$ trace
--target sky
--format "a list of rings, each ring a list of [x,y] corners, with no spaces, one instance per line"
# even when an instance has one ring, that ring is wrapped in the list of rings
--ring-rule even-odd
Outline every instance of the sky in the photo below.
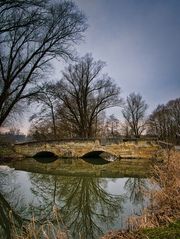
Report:
[[[122,97],[125,98],[132,92],[140,93],[149,106],[148,114],[159,104],[167,103],[170,99],[174,99],[180,96],[180,0],[74,0],[87,17],[88,23],[88,28],[84,35],[84,41],[79,44],[76,48],[80,56],[91,53],[95,60],[100,60],[105,61],[107,65],[104,69],[122,90]],[[55,67],[55,78],[59,77],[61,68],[58,63]],[[109,111],[119,117],[121,109]]]
[[[165,103],[171,99],[180,97],[180,0],[90,0],[76,0],[77,5],[81,8],[87,17],[89,26],[85,36],[85,40],[77,47],[81,56],[90,51],[96,60],[101,59],[107,63],[105,70],[115,81],[122,88],[122,96],[126,98],[129,93],[134,92],[140,93],[149,105],[149,111],[151,111],[159,104]]]

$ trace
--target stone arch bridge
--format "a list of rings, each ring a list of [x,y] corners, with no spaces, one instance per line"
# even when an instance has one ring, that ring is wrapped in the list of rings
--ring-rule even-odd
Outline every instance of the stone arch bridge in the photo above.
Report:
[[[116,156],[108,159],[113,160],[116,158],[153,158],[157,157],[158,152],[160,148],[156,141],[150,140],[143,140],[123,142],[122,140],[115,139],[111,140],[103,139],[98,140],[92,139],[83,139],[81,140],[77,139],[67,140],[57,140],[36,142],[36,141],[31,142],[19,143],[14,145],[14,151],[19,154],[25,157],[33,157],[37,154],[41,152],[50,152],[59,157],[69,158],[76,157],[78,158],[83,157],[88,157],[97,156],[102,153],[107,153],[111,155]]]

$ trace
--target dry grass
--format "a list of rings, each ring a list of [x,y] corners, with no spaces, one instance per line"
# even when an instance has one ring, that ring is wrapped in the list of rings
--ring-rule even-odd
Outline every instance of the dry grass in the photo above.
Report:
[[[102,239],[146,239],[145,237],[143,238],[141,236],[137,231],[136,233],[129,231],[119,231],[115,232],[117,231],[112,232],[114,231],[108,233],[108,234],[101,238]]]
[[[156,227],[160,226],[165,225],[176,220],[180,219],[180,162],[180,153],[174,151],[171,155],[167,155],[167,157],[164,164],[155,165],[153,170],[154,174],[152,179],[153,183],[157,184],[160,188],[158,190],[151,192],[151,203],[142,216],[137,218],[136,227],[142,227],[140,228],[149,227]]]
[[[23,231],[23,232],[15,234],[14,238],[12,239],[33,239],[31,238],[38,239],[42,238],[45,239],[68,239],[68,237],[65,231],[63,231],[58,229],[58,231],[50,221],[44,222],[43,225],[37,226],[37,223],[33,221],[30,223],[29,223]]]
[[[124,231],[111,232],[101,239],[142,239],[142,234],[139,232],[144,228],[153,228],[158,227],[165,226],[174,221],[180,220],[180,152],[170,152],[172,153],[167,152],[166,157],[163,164],[158,164],[153,167],[153,173],[152,182],[156,185],[158,185],[158,189],[154,190],[150,192],[150,198],[151,202],[149,207],[144,211],[142,216],[138,217],[132,217],[129,219],[130,225],[130,231],[122,232]],[[143,239],[148,238],[143,234]]]
[[[12,239],[58,239],[69,239],[68,232],[63,223],[62,219],[60,215],[59,209],[55,206],[54,205],[53,211],[53,215],[52,220],[48,220],[45,222],[41,223],[38,221],[33,217],[30,223],[26,225],[19,231],[16,228],[14,223],[13,222],[13,217],[12,220],[12,225],[14,225],[12,229],[13,229],[13,235]]]

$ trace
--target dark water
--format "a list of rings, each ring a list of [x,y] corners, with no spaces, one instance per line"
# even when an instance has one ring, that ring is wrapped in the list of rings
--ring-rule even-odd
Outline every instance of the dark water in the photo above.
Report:
[[[139,215],[144,207],[147,205],[147,199],[143,193],[151,187],[148,179],[136,177],[121,177],[116,178],[109,173],[107,177],[87,176],[85,172],[73,176],[56,174],[58,167],[63,167],[57,161],[45,164],[45,163],[38,162],[33,159],[29,160],[31,168],[27,165],[27,160],[18,164],[12,165],[21,170],[10,170],[5,167],[0,167],[0,234],[2,239],[11,238],[12,233],[12,229],[10,225],[9,212],[11,210],[15,226],[18,229],[22,224],[28,222],[33,216],[41,222],[46,219],[52,220],[54,208],[58,209],[60,213],[61,221],[65,226],[69,233],[69,238],[77,239],[81,238],[86,239],[98,238],[109,230],[114,229],[125,228],[128,216],[135,214]],[[70,163],[67,160],[62,163],[68,168]],[[82,162],[76,161],[77,165],[85,170],[82,166]],[[92,165],[91,168],[96,169],[97,165]],[[31,169],[33,167],[33,173]]]

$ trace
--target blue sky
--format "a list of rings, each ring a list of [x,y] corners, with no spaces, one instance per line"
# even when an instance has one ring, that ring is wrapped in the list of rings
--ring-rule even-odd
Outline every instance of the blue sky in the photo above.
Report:
[[[104,70],[111,76],[122,89],[122,96],[125,97],[133,91],[140,93],[149,105],[149,113],[159,104],[168,102],[168,100],[180,97],[180,0],[88,0],[74,0],[77,4],[87,16],[89,27],[85,35],[85,41],[78,46],[78,50],[81,56],[88,52],[92,52],[93,58],[104,60],[107,64]]]

